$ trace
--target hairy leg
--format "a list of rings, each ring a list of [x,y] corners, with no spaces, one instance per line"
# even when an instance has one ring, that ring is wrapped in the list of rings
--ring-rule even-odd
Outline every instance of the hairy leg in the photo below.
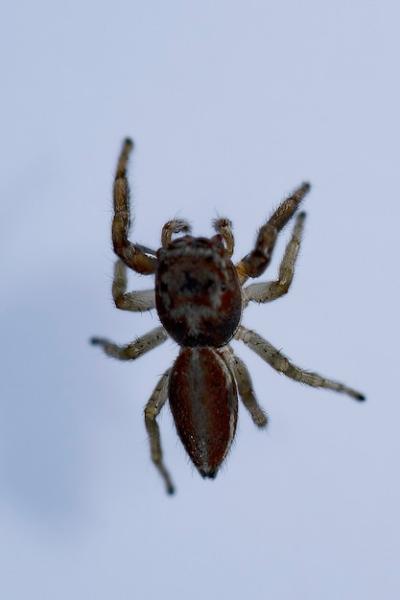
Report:
[[[271,260],[272,254],[278,234],[293,215],[306,194],[310,189],[310,183],[304,183],[299,187],[290,196],[281,203],[271,216],[265,225],[262,226],[258,234],[254,249],[239,262],[236,266],[241,283],[244,283],[249,277],[254,278],[262,275]]]
[[[227,252],[230,257],[233,255],[234,249],[234,238],[232,230],[232,224],[230,220],[225,218],[214,219],[213,224],[214,228],[223,238],[225,242]]]
[[[135,312],[140,310],[140,312],[150,310],[155,308],[155,293],[154,289],[143,290],[130,292],[126,292],[127,285],[126,266],[120,259],[115,262],[113,283],[112,288],[112,294],[116,307],[122,310],[131,311]]]
[[[128,240],[128,236],[130,224],[130,217],[129,186],[126,173],[128,160],[131,151],[133,147],[133,142],[128,138],[124,141],[118,162],[114,183],[113,195],[114,199],[114,216],[112,226],[112,240],[115,253],[124,261],[127,266],[140,273],[145,274],[150,274],[155,272],[157,260],[154,256],[150,256],[144,252],[145,248],[134,244]]]
[[[293,280],[296,262],[299,251],[305,218],[305,212],[298,214],[291,238],[286,247],[284,255],[280,265],[278,280],[274,281],[251,284],[244,288],[243,292],[245,305],[250,301],[261,303],[272,301],[287,293]]]
[[[318,374],[301,369],[290,362],[288,358],[257,333],[242,326],[240,326],[234,338],[242,341],[278,372],[280,372],[292,379],[314,387],[328,388],[337,392],[344,393],[359,401],[365,400],[365,396],[361,393],[339,382],[328,379]]]
[[[94,337],[90,340],[93,345],[101,346],[107,355],[120,360],[133,360],[138,358],[147,352],[155,348],[166,340],[168,336],[164,328],[160,326],[152,330],[146,334],[138,338],[134,341],[126,345],[120,346],[104,338],[100,338]]]
[[[266,426],[268,421],[267,415],[265,413],[258,403],[253,388],[250,374],[244,362],[235,354],[230,346],[226,346],[219,351],[232,371],[236,380],[240,397],[243,404],[250,414],[255,425],[261,428]]]
[[[161,241],[163,248],[167,248],[170,243],[172,239],[172,234],[183,233],[188,233],[191,231],[191,227],[187,221],[179,219],[175,219],[167,222],[162,228]]]
[[[145,423],[149,438],[150,443],[151,459],[164,481],[166,488],[167,494],[173,494],[175,490],[168,471],[163,462],[163,456],[161,444],[159,427],[156,419],[167,399],[168,395],[168,383],[170,370],[167,370],[162,376],[156,386],[145,408]]]

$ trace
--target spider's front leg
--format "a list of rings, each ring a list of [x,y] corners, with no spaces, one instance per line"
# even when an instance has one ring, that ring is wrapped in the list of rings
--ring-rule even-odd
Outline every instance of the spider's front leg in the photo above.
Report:
[[[118,162],[117,169],[114,181],[113,195],[114,201],[114,216],[112,226],[112,240],[115,253],[122,259],[127,266],[140,273],[145,274],[152,274],[156,271],[157,260],[155,256],[150,256],[144,252],[155,254],[153,251],[142,246],[131,243],[128,239],[130,220],[129,186],[127,178],[127,165],[130,153],[133,147],[133,142],[128,138],[124,141]]]
[[[250,301],[261,303],[268,302],[276,299],[287,293],[292,282],[294,274],[295,266],[300,247],[305,215],[304,211],[297,216],[291,239],[286,247],[284,255],[280,265],[278,280],[251,284],[244,288],[243,292],[245,305]]]
[[[241,283],[244,283],[249,277],[254,278],[259,277],[265,270],[270,262],[278,234],[283,228],[294,214],[306,194],[310,189],[310,183],[304,183],[278,206],[265,225],[262,226],[257,237],[255,248],[238,263],[236,267]]]
[[[104,338],[93,337],[90,341],[93,345],[101,346],[107,355],[120,360],[133,360],[138,358],[147,352],[155,348],[166,340],[169,337],[164,328],[160,326],[152,330],[146,334],[138,338],[134,341],[126,345],[120,346]]]
[[[168,385],[170,370],[167,370],[162,376],[156,386],[145,408],[145,424],[149,436],[151,456],[153,462],[164,481],[166,488],[167,494],[173,494],[175,490],[168,471],[163,462],[163,456],[161,444],[159,427],[156,419],[167,399],[168,395]]]
[[[289,361],[290,360],[265,339],[257,333],[240,325],[234,338],[242,341],[251,349],[277,371],[292,379],[306,384],[313,387],[327,388],[337,392],[344,393],[359,401],[365,400],[365,396],[360,392],[348,387],[342,383],[328,379],[316,373],[307,371],[298,367]]]

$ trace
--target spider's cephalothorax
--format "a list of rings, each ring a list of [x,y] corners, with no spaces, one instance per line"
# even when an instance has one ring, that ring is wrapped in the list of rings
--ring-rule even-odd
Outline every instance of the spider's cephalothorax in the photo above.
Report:
[[[267,418],[255,397],[249,371],[228,343],[233,339],[241,340],[271,366],[291,379],[316,387],[321,387],[344,393],[357,400],[364,400],[363,394],[343,384],[298,367],[289,361],[287,357],[258,334],[240,325],[242,310],[251,302],[263,303],[273,301],[286,293],[291,285],[301,240],[305,214],[299,213],[280,265],[278,279],[244,286],[246,280],[262,275],[269,263],[278,234],[294,214],[310,186],[306,182],[279,205],[259,231],[253,250],[234,265],[231,259],[235,247],[230,220],[224,218],[214,221],[215,235],[211,238],[189,236],[190,226],[183,220],[173,220],[164,225],[161,238],[162,246],[157,252],[144,246],[131,243],[128,238],[130,220],[129,189],[125,170],[133,144],[128,138],[123,145],[114,182],[114,213],[112,232],[114,250],[119,258],[116,263],[112,290],[116,307],[129,311],[144,311],[156,308],[162,325],[127,345],[120,346],[103,338],[92,338],[92,343],[101,346],[107,354],[121,360],[133,360],[162,343],[170,336],[182,347],[172,367],[163,374],[145,408],[145,422],[149,436],[152,459],[163,479],[169,494],[175,490],[163,460],[157,417],[168,397],[178,434],[192,461],[203,477],[214,477],[227,454],[235,434],[237,419],[238,394],[258,428],[267,425]],[[155,289],[127,293],[126,265],[140,274],[156,275]],[[186,233],[173,241],[172,234]]]
[[[160,249],[157,254],[159,263],[156,272],[156,306],[159,317],[169,335],[181,346],[208,346],[219,347],[227,344],[235,333],[240,321],[242,306],[241,288],[236,270],[219,234],[210,239],[185,236],[173,241],[165,248]]]

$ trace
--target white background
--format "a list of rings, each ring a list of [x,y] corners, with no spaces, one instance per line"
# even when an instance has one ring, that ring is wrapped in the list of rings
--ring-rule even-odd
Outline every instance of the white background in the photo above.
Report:
[[[245,1],[53,2],[10,2],[1,17],[0,262],[1,275],[0,482],[0,596],[6,600],[201,599],[346,600],[399,598],[399,508],[398,285],[399,13],[396,1]],[[190,219],[196,235],[211,235],[210,220],[221,214],[234,222],[238,258],[250,249],[256,231],[284,195],[306,178],[314,185],[304,204],[309,220],[291,294],[273,304],[248,308],[244,320],[300,364],[364,390],[369,399],[364,405],[332,392],[307,388],[281,377],[243,346],[235,345],[252,373],[258,397],[270,416],[268,432],[257,431],[244,411],[240,410],[238,434],[231,455],[215,481],[203,481],[187,460],[166,406],[161,421],[165,455],[179,492],[168,498],[150,461],[142,411],[158,377],[176,357],[177,347],[170,341],[132,365],[113,361],[86,343],[91,335],[106,335],[122,344],[157,325],[157,316],[116,311],[111,300],[112,253],[110,235],[112,177],[122,137],[133,136],[137,147],[130,171],[135,213],[133,239],[156,248],[163,222],[175,216]],[[285,230],[267,277],[274,277],[289,231]],[[147,287],[150,279],[132,274],[130,288]]]

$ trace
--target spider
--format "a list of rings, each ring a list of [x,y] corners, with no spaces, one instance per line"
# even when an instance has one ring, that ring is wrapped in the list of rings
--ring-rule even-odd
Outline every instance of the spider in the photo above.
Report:
[[[172,367],[161,376],[145,408],[145,424],[149,436],[151,457],[163,480],[168,493],[174,493],[174,486],[164,463],[157,417],[168,398],[178,434],[192,462],[203,477],[214,478],[228,453],[235,434],[238,410],[238,394],[256,426],[263,428],[267,423],[267,416],[255,397],[249,372],[242,360],[234,354],[229,342],[233,339],[242,341],[274,369],[292,379],[314,387],[326,388],[348,395],[358,401],[366,399],[363,394],[343,384],[294,365],[287,357],[260,335],[240,324],[243,310],[250,302],[263,303],[275,300],[287,293],[292,282],[305,219],[304,211],[298,214],[281,262],[278,280],[243,286],[248,279],[261,276],[269,264],[278,234],[293,216],[311,185],[304,183],[282,202],[260,229],[253,249],[235,265],[232,261],[234,242],[231,222],[224,217],[213,221],[216,234],[210,238],[190,236],[190,225],[184,220],[171,220],[162,227],[161,248],[157,251],[129,241],[130,215],[129,188],[127,178],[127,164],[134,142],[125,138],[119,158],[113,187],[114,211],[112,226],[113,247],[118,259],[115,264],[112,294],[116,307],[122,310],[140,312],[156,308],[162,325],[126,345],[120,346],[104,338],[93,337],[90,343],[100,346],[107,355],[122,360],[134,360],[163,343],[169,336],[180,345],[180,352]],[[155,289],[127,292],[126,266],[143,275],[155,275]],[[173,234],[185,234],[173,240]]]

